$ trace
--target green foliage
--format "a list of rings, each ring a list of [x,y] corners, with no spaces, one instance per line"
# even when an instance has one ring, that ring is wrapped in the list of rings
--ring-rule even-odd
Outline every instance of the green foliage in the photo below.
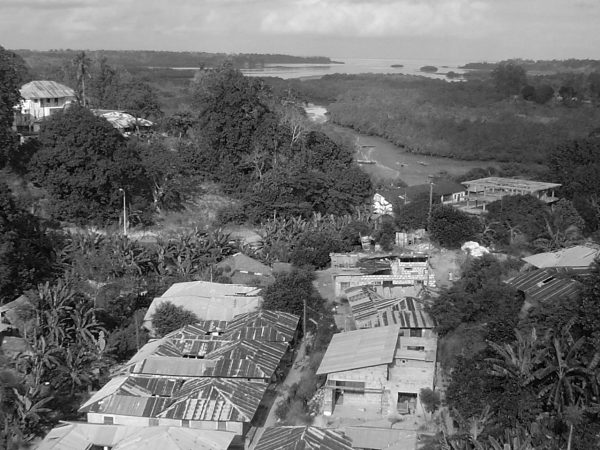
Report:
[[[35,182],[46,189],[50,196],[50,209],[54,218],[82,224],[96,223],[101,224],[116,221],[120,216],[122,209],[122,195],[118,189],[123,188],[127,195],[130,211],[140,211],[141,216],[149,209],[151,198],[148,180],[141,167],[139,156],[135,148],[125,145],[124,139],[105,119],[96,117],[86,109],[72,106],[64,112],[53,116],[44,124],[39,137],[42,147],[34,156],[30,165],[31,175]]]
[[[25,66],[23,60],[13,52],[6,50],[0,45],[0,168],[3,168],[11,159],[17,148],[18,140],[11,128],[14,120],[14,112],[13,107],[18,104],[21,97],[19,90],[25,74]]]
[[[157,336],[161,337],[184,326],[198,322],[199,318],[192,312],[181,306],[177,306],[169,301],[164,301],[156,309],[152,317],[152,321],[153,327]]]
[[[314,214],[309,219],[300,217],[287,218],[283,217],[275,217],[262,222],[259,233],[262,237],[263,247],[256,253],[256,257],[267,262],[280,261],[289,263],[292,249],[298,247],[297,242],[302,236],[319,233],[324,233],[331,236],[342,249],[352,249],[360,244],[359,236],[365,236],[370,235],[374,226],[368,208],[356,208],[352,213],[339,216],[332,215]]]
[[[521,66],[511,63],[501,63],[492,71],[491,76],[496,90],[506,96],[518,94],[527,81],[526,72]]]
[[[430,413],[434,413],[441,405],[441,400],[440,393],[433,390],[429,388],[422,388],[419,393],[419,398],[425,410]]]
[[[145,175],[150,182],[153,204],[156,211],[181,210],[185,201],[197,191],[195,176],[186,163],[182,154],[178,149],[169,148],[164,140],[155,138],[145,141],[130,138],[128,144],[134,154],[139,154],[139,159]]]
[[[396,226],[392,217],[388,216],[383,216],[381,222],[380,227],[375,236],[375,241],[380,244],[383,250],[388,251],[392,250],[395,240]]]
[[[406,231],[428,228],[427,227],[429,216],[430,199],[428,193],[423,193],[418,195],[408,203],[397,202],[393,204],[395,223],[397,228]],[[432,198],[432,206],[439,203],[439,198]]]
[[[500,263],[494,256],[485,255],[471,261],[464,270],[461,279],[448,289],[444,289],[438,297],[434,299],[428,310],[438,323],[436,329],[441,337],[455,330],[462,324],[470,324],[479,326],[486,338],[501,342],[512,337],[512,330],[516,326],[521,303],[515,290],[501,281],[501,276],[507,274],[511,267],[509,263]]]
[[[275,282],[263,291],[263,303],[262,307],[267,310],[281,311],[291,313],[301,317],[303,316],[304,304],[306,302],[308,317],[318,319],[323,306],[324,301],[319,294],[313,284],[315,276],[314,272],[306,269],[300,269],[296,268],[288,273],[275,273]]]
[[[459,247],[465,242],[474,239],[481,229],[481,223],[476,217],[467,214],[451,206],[439,205],[432,209],[431,217],[428,226],[431,237],[441,245],[448,248],[455,248]]]
[[[565,142],[555,147],[550,156],[548,163],[553,181],[563,184],[560,191],[567,199],[572,200],[574,205],[581,217],[586,221],[586,231],[596,231],[600,224],[600,216],[598,210],[598,200],[600,196],[600,187],[596,181],[600,176],[600,138],[589,138]]]
[[[47,231],[38,218],[18,206],[7,185],[0,183],[0,303],[13,300],[23,292],[52,277],[55,273],[55,253],[51,239],[47,235]]]
[[[266,91],[260,79],[244,77],[241,72],[229,65],[225,65],[216,71],[205,71],[197,77],[194,92],[194,105],[198,112],[197,127],[210,145],[211,152],[206,161],[208,172],[212,174],[215,180],[222,182],[230,188],[237,188],[242,181],[242,174],[239,169],[244,155],[250,152],[254,147],[255,135],[260,125],[270,113],[265,102]]]
[[[491,203],[486,208],[487,212],[486,221],[490,226],[493,231],[493,237],[494,241],[503,244],[512,244],[518,236],[522,236],[528,242],[534,241],[535,239],[547,237],[547,222],[550,212],[548,206],[543,202],[530,195],[515,195],[511,196],[506,196],[501,199]]]
[[[297,239],[290,254],[290,262],[296,266],[300,267],[305,266],[311,266],[316,269],[321,269],[329,265],[330,261],[329,253],[348,251],[352,250],[344,246],[344,245],[337,235],[328,231],[315,232],[312,231],[301,234]]]

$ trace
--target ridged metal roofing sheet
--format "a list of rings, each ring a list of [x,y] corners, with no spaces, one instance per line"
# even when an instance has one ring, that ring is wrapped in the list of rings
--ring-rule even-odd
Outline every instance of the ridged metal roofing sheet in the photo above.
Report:
[[[191,380],[185,383],[177,395],[178,399],[167,409],[159,416],[174,419],[182,419],[186,418],[196,420],[250,422],[255,414],[267,388],[265,383],[233,379],[206,378]]]
[[[348,450],[352,449],[352,445],[351,440],[342,433],[332,430],[308,426],[284,426],[280,427],[272,427],[266,428],[256,445],[255,450]]]
[[[25,99],[56,98],[70,97],[75,98],[75,94],[74,90],[64,85],[54,81],[44,80],[34,80],[22,86],[20,90],[21,96]]]
[[[318,370],[316,374],[326,374],[390,363],[393,361],[399,337],[400,326],[391,326],[363,329],[342,333],[335,334],[329,345]]]
[[[597,247],[584,245],[581,245],[563,249],[553,252],[540,253],[522,259],[526,262],[538,268],[559,267],[587,267],[591,265],[596,257],[600,256],[600,251]]]

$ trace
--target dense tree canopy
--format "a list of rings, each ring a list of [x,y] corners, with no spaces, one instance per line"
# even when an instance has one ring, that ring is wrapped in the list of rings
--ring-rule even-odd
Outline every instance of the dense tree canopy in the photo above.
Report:
[[[11,129],[14,118],[14,112],[13,107],[18,104],[21,97],[19,90],[24,78],[26,69],[23,60],[17,55],[12,52],[6,50],[0,45],[0,168],[4,167],[9,161],[17,146],[18,142],[15,134]]]
[[[501,243],[513,243],[516,237],[521,236],[527,241],[531,242],[536,239],[547,235],[547,222],[549,215],[549,209],[545,203],[530,195],[516,195],[512,196],[506,196],[501,199],[491,203],[486,208],[487,212],[486,219],[494,233],[494,240]]]
[[[155,332],[158,337],[162,337],[171,332],[190,324],[198,322],[199,318],[192,312],[181,306],[177,306],[168,300],[160,304],[156,309],[152,317],[152,322]]]
[[[600,137],[565,142],[555,147],[550,156],[548,164],[554,182],[562,183],[561,193],[571,200],[580,215],[585,221],[587,231],[596,231],[600,225],[600,186],[597,181],[600,177]]]
[[[306,302],[308,317],[314,317],[322,311],[324,301],[315,288],[313,282],[315,276],[314,272],[303,269],[295,269],[288,273],[279,273],[275,275],[276,281],[263,291],[263,309],[281,311],[291,313],[302,317],[304,309],[304,302]]]
[[[54,218],[80,223],[104,223],[117,220],[122,212],[122,193],[118,190],[124,188],[131,211],[146,212],[152,198],[148,181],[141,165],[139,155],[135,147],[126,145],[123,136],[104,119],[94,116],[89,110],[78,107],[71,107],[62,113],[55,115],[43,125],[40,135],[41,149],[35,154],[30,164],[31,176],[35,182],[49,192],[51,212]]]
[[[518,94],[527,81],[526,72],[520,65],[508,62],[499,64],[492,72],[492,78],[497,90],[506,96]]]
[[[432,238],[443,246],[449,248],[455,248],[460,247],[466,241],[474,240],[481,229],[481,224],[477,217],[465,213],[451,206],[441,205],[437,205],[432,211],[428,226],[428,229]]]
[[[40,223],[39,219],[18,206],[10,190],[6,184],[0,182],[0,303],[13,300],[27,289],[33,288],[40,282],[53,276],[55,252],[51,241],[46,234],[44,226]]]

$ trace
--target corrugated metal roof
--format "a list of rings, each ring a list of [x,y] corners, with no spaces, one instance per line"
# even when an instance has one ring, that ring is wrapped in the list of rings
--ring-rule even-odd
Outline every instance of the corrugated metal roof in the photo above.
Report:
[[[236,376],[244,378],[270,378],[273,374],[280,363],[288,348],[287,342],[269,342],[241,340],[243,341],[230,342],[206,356],[210,359],[217,359],[223,362],[222,366],[218,365],[210,372],[215,376],[229,377]],[[233,372],[225,370],[225,369],[234,367],[234,363],[238,365]],[[225,361],[229,361],[228,365],[225,365]]]
[[[544,268],[521,274],[507,281],[507,283],[516,289],[522,291],[528,299],[544,302],[565,299],[575,298],[578,294],[581,287],[580,283],[572,278],[574,275],[583,275],[583,271],[564,271],[557,268]]]
[[[371,328],[372,327],[392,325],[399,325],[403,328],[435,328],[435,321],[424,311],[423,307],[418,300],[411,297],[391,299],[387,299],[379,295],[372,286],[358,286],[345,289],[345,294],[347,298],[354,318],[357,322],[358,326]]]
[[[117,449],[116,445],[124,439],[144,429],[143,427],[78,423],[64,423],[51,430],[39,445],[38,443],[37,450],[86,450],[92,445]]]
[[[148,450],[226,450],[231,444],[235,436],[234,433],[219,431],[194,429],[178,427],[146,427],[136,433],[131,435],[124,439],[115,447],[111,450],[137,450],[141,449]]]
[[[25,99],[56,98],[70,97],[75,99],[75,94],[74,90],[64,85],[54,81],[44,80],[35,80],[23,85],[20,90],[21,96]]]
[[[408,449],[413,450],[415,447],[417,435],[416,431],[412,430],[407,430],[384,428],[377,428],[352,426],[344,428],[346,434],[352,441],[353,448],[368,448],[382,450],[394,448],[397,449]]]
[[[174,284],[160,297],[183,297],[187,296],[210,297],[237,296],[235,297],[246,296],[254,297],[260,295],[261,289],[256,287],[242,285],[218,283],[203,281],[180,282]]]
[[[185,383],[177,395],[178,399],[167,409],[161,412],[160,417],[175,419],[185,419],[199,421],[224,421],[251,422],[267,388],[267,383],[255,382],[233,379],[205,378],[203,379],[194,379]]]
[[[142,448],[146,450],[227,450],[235,436],[234,433],[210,430],[202,430],[177,427],[149,427],[79,423],[64,423],[51,430],[41,443],[36,448],[40,450],[87,450],[93,445],[101,447],[107,447],[113,450],[137,450]]]
[[[99,110],[93,110],[94,113],[100,117],[102,117],[108,121],[113,127],[117,129],[122,130],[132,129],[138,127],[149,127],[153,126],[153,122],[146,119],[141,118],[137,118],[129,113],[118,111],[99,112]]]
[[[299,321],[299,317],[292,314],[279,311],[260,310],[258,311],[239,315],[229,322],[225,331],[224,338],[237,340],[235,339],[263,340],[291,342],[296,334]]]
[[[316,374],[325,374],[391,363],[394,358],[400,330],[400,326],[387,326],[340,333],[334,335],[329,345],[318,370]]]
[[[229,268],[230,270],[229,275],[242,271],[242,272],[262,276],[272,276],[272,269],[268,266],[255,259],[241,253],[237,253],[218,263],[216,267],[223,268]]]
[[[559,188],[561,184],[518,179],[498,177],[488,177],[480,179],[461,182],[469,188],[473,187],[482,189],[484,186],[489,189],[506,190],[518,190],[530,192],[532,193],[548,189]]]
[[[198,377],[205,376],[207,369],[215,366],[215,362],[210,360],[190,358],[186,358],[166,356],[151,356],[136,364],[132,369],[132,373],[136,374],[155,375],[189,377]]]
[[[600,254],[600,249],[594,246],[580,245],[553,252],[542,253],[530,256],[522,259],[526,262],[538,268],[559,267],[589,267]]]
[[[256,445],[255,450],[348,450],[352,449],[352,441],[342,433],[333,430],[320,428],[309,426],[283,426],[281,427],[272,427],[266,428]]]
[[[117,392],[121,386],[127,381],[127,376],[123,375],[124,376],[118,376],[111,379],[98,391],[90,397],[90,399],[81,406],[79,410],[80,411],[86,412],[87,408],[103,399],[108,397],[113,394]]]
[[[168,301],[177,306],[179,306],[195,313],[200,319],[209,320],[227,321],[231,320],[237,315],[257,310],[260,306],[262,302],[262,297],[237,297],[233,296],[211,297],[186,296],[182,297],[161,297],[155,298],[148,309],[144,318],[144,325],[149,331],[153,331],[152,318],[159,305]]]
[[[138,417],[156,417],[170,405],[174,402],[174,398],[152,397],[143,397],[128,395],[114,394],[97,402],[80,408],[79,412],[88,412],[105,414],[124,415]]]

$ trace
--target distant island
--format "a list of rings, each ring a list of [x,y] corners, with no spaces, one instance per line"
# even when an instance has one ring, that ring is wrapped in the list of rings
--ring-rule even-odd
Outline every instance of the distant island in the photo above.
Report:
[[[223,53],[189,52],[156,51],[134,50],[119,51],[114,50],[85,50],[86,55],[92,58],[104,56],[109,64],[121,66],[127,68],[133,67],[137,68],[144,67],[161,69],[172,68],[205,68],[217,67],[226,61],[230,61],[235,68],[244,69],[262,68],[266,65],[275,64],[344,64],[343,62],[333,61],[328,57],[320,56],[296,56],[280,54],[229,54]],[[13,50],[31,65],[47,64],[52,65],[62,61],[70,61],[82,50],[64,49],[58,50],[41,51],[33,50]]]
[[[420,70],[421,72],[434,73],[438,71],[438,68],[434,66],[427,65],[420,68]]]
[[[402,64],[392,64],[391,67],[394,68],[402,68],[405,66]]]

